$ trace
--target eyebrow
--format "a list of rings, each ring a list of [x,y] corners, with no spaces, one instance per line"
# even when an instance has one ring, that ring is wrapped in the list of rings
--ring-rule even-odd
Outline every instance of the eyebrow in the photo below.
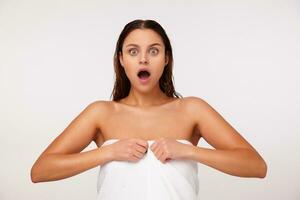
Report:
[[[139,47],[139,45],[135,44],[130,44],[126,45],[126,47],[130,46],[134,46]],[[154,43],[148,46],[155,46],[156,45],[161,46],[161,44],[159,43]]]

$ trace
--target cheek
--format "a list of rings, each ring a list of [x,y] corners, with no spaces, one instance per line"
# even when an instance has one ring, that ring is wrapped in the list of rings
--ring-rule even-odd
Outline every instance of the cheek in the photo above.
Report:
[[[153,58],[153,62],[154,60],[157,64],[164,65],[165,61],[165,54],[160,54],[156,56]]]
[[[124,56],[123,59],[123,67],[127,77],[131,80],[136,74],[136,67],[137,69],[136,63],[136,59],[135,61],[132,57]]]
[[[164,70],[165,64],[164,66],[164,62],[159,61],[155,66],[152,71],[155,76],[157,80],[162,76]]]
[[[165,66],[165,60],[164,56],[160,56],[158,57],[157,57],[153,59],[152,60],[151,64],[149,65],[155,66],[156,71],[161,71],[162,69],[162,72]]]
[[[125,67],[128,67],[135,66],[137,62],[137,57],[125,56],[123,58],[123,65],[124,63]]]

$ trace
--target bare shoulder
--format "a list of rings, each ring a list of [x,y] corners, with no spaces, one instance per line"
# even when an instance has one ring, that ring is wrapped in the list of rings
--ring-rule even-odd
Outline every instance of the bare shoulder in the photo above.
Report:
[[[102,121],[108,113],[110,109],[111,105],[109,101],[98,100],[90,103],[72,120],[68,125],[54,140],[46,149],[42,154],[55,153],[69,154],[70,153],[77,153],[81,151],[91,142],[92,142],[99,131],[99,121]]]
[[[111,101],[100,100],[96,100],[96,101],[91,102],[87,107],[86,109],[90,109],[90,111],[95,113],[96,114],[100,114],[98,115],[103,116],[112,110],[113,105]]]
[[[94,123],[97,127],[95,128],[99,128],[97,122],[101,121],[101,119],[105,119],[106,115],[108,114],[110,110],[111,104],[109,101],[101,100],[97,100],[87,104],[87,105],[76,118],[84,118],[84,119]]]
[[[97,127],[100,131],[101,129],[101,122],[104,122],[107,117],[117,108],[115,108],[116,106],[114,101],[97,100],[89,104],[90,109],[95,113],[95,118],[97,121]]]
[[[187,116],[189,116],[190,119],[194,121],[195,125],[196,123],[198,127],[203,123],[205,123],[204,119],[208,116],[209,116],[213,113],[217,113],[216,112],[213,108],[207,101],[202,98],[194,96],[186,96],[188,97],[184,97],[182,102],[184,111]]]
[[[191,114],[193,119],[197,125],[201,133],[201,136],[212,146],[217,149],[228,149],[243,148],[247,148],[254,149],[230,123],[217,111],[204,100],[200,98],[196,97],[186,97],[186,106],[187,112]]]
[[[200,111],[207,111],[212,108],[204,99],[199,97],[193,96],[187,96],[189,97],[184,97],[183,100],[184,103],[183,103],[186,110],[188,112],[192,114],[198,113],[196,114],[204,113]]]

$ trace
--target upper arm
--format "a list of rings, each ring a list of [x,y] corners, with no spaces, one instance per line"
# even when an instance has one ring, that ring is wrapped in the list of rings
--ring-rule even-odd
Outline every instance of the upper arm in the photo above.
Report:
[[[216,149],[229,149],[242,148],[246,148],[255,149],[233,128],[215,109],[206,102],[200,98],[194,97],[189,97],[188,102],[188,109],[199,130],[202,137],[212,146]]]
[[[65,154],[78,153],[82,151],[85,147],[89,145],[91,141],[92,141],[99,130],[98,124],[98,120],[101,120],[105,106],[103,101],[95,101],[90,104],[74,119],[71,122],[55,140],[46,148],[42,155],[47,154],[56,153]]]

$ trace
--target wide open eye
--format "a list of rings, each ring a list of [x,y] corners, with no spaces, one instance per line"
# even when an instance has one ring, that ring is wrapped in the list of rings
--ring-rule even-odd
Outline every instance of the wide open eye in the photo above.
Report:
[[[132,48],[134,49],[130,49],[129,52],[130,55],[136,55],[138,51],[136,50],[138,49]]]
[[[158,54],[158,49],[154,48],[153,48],[151,49],[150,50],[150,54],[154,55]]]

